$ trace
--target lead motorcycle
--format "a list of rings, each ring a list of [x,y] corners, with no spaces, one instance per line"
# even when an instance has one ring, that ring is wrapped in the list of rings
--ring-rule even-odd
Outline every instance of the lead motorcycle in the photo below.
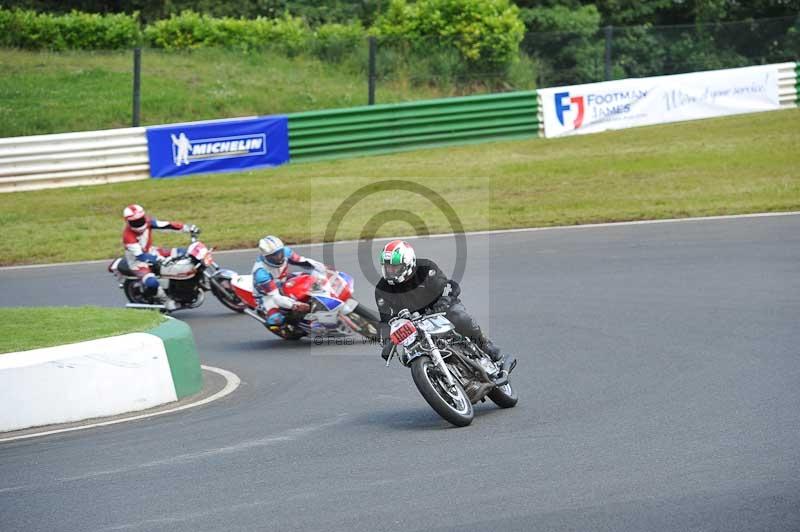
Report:
[[[167,295],[175,301],[179,309],[199,307],[204,301],[206,292],[210,290],[224,306],[235,312],[243,313],[247,305],[240,300],[231,287],[231,280],[236,275],[235,271],[220,268],[213,258],[213,250],[197,239],[198,231],[191,233],[190,243],[183,254],[177,257],[171,258],[152,266],[153,271]],[[161,304],[153,297],[145,295],[141,281],[131,269],[123,256],[112,261],[107,269],[118,278],[119,284],[129,302],[126,306],[130,308],[150,308],[166,311],[165,306]]]
[[[456,426],[467,426],[472,422],[474,414],[472,405],[488,398],[501,408],[512,408],[518,403],[518,397],[507,376],[514,368],[516,361],[506,371],[493,361],[489,355],[467,337],[456,332],[452,323],[441,313],[423,315],[402,311],[390,321],[390,342],[383,347],[387,367],[395,355],[403,365],[410,368],[413,381],[426,402],[444,419]]]
[[[284,339],[296,340],[308,335],[319,336],[340,336],[354,332],[369,338],[377,338],[379,317],[376,313],[363,306],[353,297],[354,279],[346,273],[328,269],[326,272],[298,272],[290,274],[282,286],[283,294],[300,302],[309,303],[310,311],[303,314],[288,312],[284,326],[268,326],[266,319],[257,309],[257,303],[253,295],[252,275],[241,275],[233,278],[231,285],[238,298],[248,306],[243,311],[266,326],[270,331]]]

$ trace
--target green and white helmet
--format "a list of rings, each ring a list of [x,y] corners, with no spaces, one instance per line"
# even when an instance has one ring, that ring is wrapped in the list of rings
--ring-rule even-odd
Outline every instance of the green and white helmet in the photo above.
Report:
[[[379,256],[383,276],[389,284],[393,285],[402,283],[412,277],[416,268],[416,258],[414,250],[411,245],[404,241],[400,240],[393,240],[385,245]]]

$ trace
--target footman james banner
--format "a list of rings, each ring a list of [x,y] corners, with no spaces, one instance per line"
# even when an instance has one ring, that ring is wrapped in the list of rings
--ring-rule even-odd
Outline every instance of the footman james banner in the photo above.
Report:
[[[146,132],[151,176],[157,178],[192,174],[239,170],[280,165],[289,161],[288,135],[288,122],[286,116],[259,117],[165,125],[148,128]]]
[[[597,132],[607,130],[744,113],[779,109],[778,78],[778,64],[646,78],[630,79],[539,90],[543,108],[545,137],[552,137]]]

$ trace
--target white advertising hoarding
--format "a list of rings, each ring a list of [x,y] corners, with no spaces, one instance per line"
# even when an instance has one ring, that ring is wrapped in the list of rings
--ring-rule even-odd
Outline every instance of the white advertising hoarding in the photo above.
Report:
[[[779,109],[778,80],[778,65],[768,65],[666,76],[620,80],[539,90],[543,108],[545,137],[554,137],[672,122]]]

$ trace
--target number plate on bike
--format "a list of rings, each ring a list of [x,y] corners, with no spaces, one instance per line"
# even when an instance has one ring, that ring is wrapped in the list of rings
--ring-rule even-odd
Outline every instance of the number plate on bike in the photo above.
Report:
[[[391,325],[390,338],[393,344],[408,346],[416,340],[417,330],[413,323],[408,320],[398,320]]]

